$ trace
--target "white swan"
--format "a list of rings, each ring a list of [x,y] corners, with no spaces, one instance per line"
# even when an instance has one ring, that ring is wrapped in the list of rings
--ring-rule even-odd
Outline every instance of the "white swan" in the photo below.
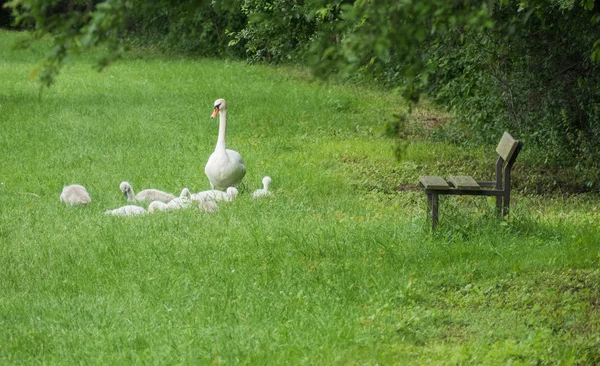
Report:
[[[136,195],[133,190],[132,185],[125,181],[120,183],[120,189],[123,193],[128,202],[149,202],[158,200],[166,203],[172,200],[175,196],[169,193],[154,189],[147,189],[140,192]]]
[[[229,187],[226,192],[221,191],[217,190],[209,190],[196,193],[191,195],[191,199],[196,202],[221,201],[231,201],[237,197],[238,193],[238,189],[234,187]]]
[[[85,205],[91,203],[91,198],[85,187],[75,184],[74,185],[64,186],[60,196],[60,202],[69,205]]]
[[[142,215],[147,213],[147,211],[142,207],[131,205],[127,205],[116,209],[104,211],[106,215],[123,216],[133,216]]]
[[[270,182],[271,184],[271,179],[269,176],[265,176],[262,180],[263,185],[263,189],[259,189],[254,192],[253,193],[252,198],[257,199],[255,198],[266,197],[270,196],[273,194],[268,189]]]
[[[226,129],[227,107],[225,99],[217,99],[214,104],[214,111],[210,118],[214,118],[218,113],[220,118],[219,125],[219,131],[217,143],[214,151],[209,158],[205,167],[205,173],[209,180],[212,189],[225,189],[232,186],[237,187],[246,174],[246,169],[241,155],[236,151],[226,149]]]

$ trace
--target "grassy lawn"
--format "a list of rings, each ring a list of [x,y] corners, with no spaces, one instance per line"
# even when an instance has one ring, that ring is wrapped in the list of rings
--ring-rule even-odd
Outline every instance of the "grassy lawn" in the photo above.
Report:
[[[401,162],[393,158],[394,143],[381,135],[385,125],[403,105],[398,97],[380,91],[320,83],[293,69],[255,66],[225,61],[183,59],[136,53],[97,74],[90,58],[71,60],[54,86],[39,98],[39,86],[27,77],[44,46],[32,51],[7,51],[20,34],[0,30],[0,364],[233,364],[595,364],[600,362],[600,200],[597,196],[546,197],[517,193],[511,218],[503,222],[493,218],[493,206],[486,199],[471,197],[442,198],[439,230],[431,234],[425,211],[425,195],[411,188],[420,175],[458,173],[488,177],[493,171],[495,145],[471,151],[415,138]],[[195,192],[210,188],[203,168],[216,143],[218,124],[209,118],[214,100],[223,97],[229,102],[228,147],[239,151],[246,161],[245,187],[236,201],[221,204],[216,215],[187,210],[130,218],[104,216],[103,211],[126,204],[118,187],[126,179],[135,189],[156,188],[178,194],[184,186]],[[58,202],[63,185],[84,184],[93,198],[89,207],[65,207]],[[253,201],[250,197],[266,174],[272,177],[273,198]],[[521,163],[514,180],[527,181],[527,171]],[[528,161],[526,145],[521,160]]]

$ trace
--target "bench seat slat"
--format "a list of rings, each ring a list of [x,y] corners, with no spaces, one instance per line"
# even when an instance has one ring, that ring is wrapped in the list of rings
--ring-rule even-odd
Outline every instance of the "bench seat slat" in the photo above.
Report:
[[[453,184],[456,189],[471,190],[477,190],[481,188],[479,184],[470,176],[451,176],[448,180]]]
[[[419,178],[420,182],[423,186],[426,189],[430,189],[445,190],[450,189],[450,187],[444,178],[439,176],[420,176]]]

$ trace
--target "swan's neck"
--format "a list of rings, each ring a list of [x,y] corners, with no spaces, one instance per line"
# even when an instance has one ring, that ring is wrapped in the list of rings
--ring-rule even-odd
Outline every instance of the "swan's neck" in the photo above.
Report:
[[[135,200],[135,194],[132,187],[129,187],[126,191],[126,199],[131,202]]]
[[[226,116],[227,112],[225,111],[220,111],[219,114],[220,121],[219,122],[219,131],[218,138],[215,150],[225,150],[226,148],[226,121],[227,117]]]

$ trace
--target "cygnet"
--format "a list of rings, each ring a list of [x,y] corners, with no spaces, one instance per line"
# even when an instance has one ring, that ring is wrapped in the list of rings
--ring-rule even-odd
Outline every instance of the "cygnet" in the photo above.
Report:
[[[208,200],[210,201],[199,202],[198,208],[207,213],[213,213],[219,210],[219,208],[215,202]]]
[[[216,201],[232,201],[238,194],[238,189],[234,187],[229,187],[226,192],[221,191],[217,190],[209,190],[196,193],[191,196],[192,200],[197,202]]]
[[[192,206],[191,194],[188,188],[184,188],[181,193],[180,197],[174,198],[167,203],[167,205],[169,210],[173,209],[177,209],[188,208]]]
[[[172,194],[168,193],[155,189],[147,189],[140,192],[136,195],[133,190],[132,186],[127,182],[122,182],[120,185],[120,189],[123,193],[128,202],[149,202],[158,200],[166,203],[176,197]]]
[[[91,198],[85,187],[75,184],[63,187],[60,197],[60,202],[69,205],[85,205],[91,203]]]
[[[104,211],[106,215],[123,216],[133,216],[142,215],[147,213],[147,211],[142,207],[131,205],[127,205],[116,209]]]
[[[263,189],[259,189],[254,192],[253,193],[252,198],[254,199],[262,197],[267,197],[272,195],[272,194],[268,189],[270,182],[271,184],[271,179],[269,176],[265,176],[262,180],[263,185]]]
[[[165,203],[161,201],[155,201],[151,202],[148,208],[148,212],[150,213],[154,213],[158,211],[167,211],[168,209],[168,205]]]

